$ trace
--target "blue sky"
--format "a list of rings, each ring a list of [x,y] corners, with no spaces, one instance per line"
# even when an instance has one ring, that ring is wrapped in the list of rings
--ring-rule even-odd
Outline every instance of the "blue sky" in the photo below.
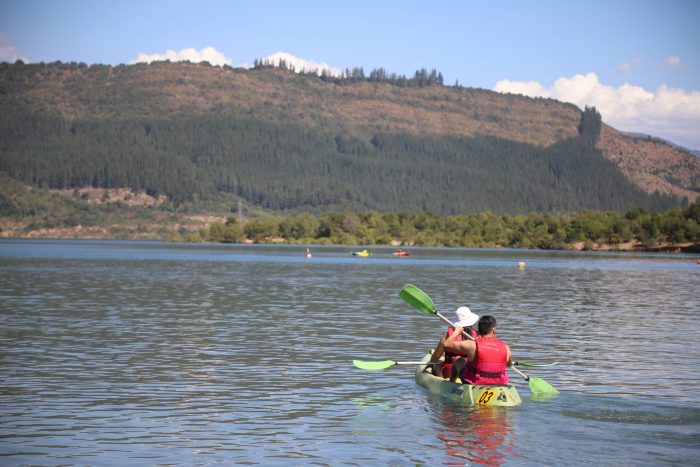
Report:
[[[443,73],[446,84],[458,83],[467,86],[555,98],[580,105],[594,105],[602,112],[604,121],[621,130],[650,133],[693,148],[700,148],[700,1],[687,0],[527,1],[362,1],[342,2],[316,1],[172,1],[0,0],[0,62],[21,59],[30,62],[72,61],[89,63],[117,64],[159,58],[171,51],[170,56],[206,59],[239,67],[279,52],[337,69],[360,66],[367,72],[376,67],[411,76],[418,67],[435,68]]]

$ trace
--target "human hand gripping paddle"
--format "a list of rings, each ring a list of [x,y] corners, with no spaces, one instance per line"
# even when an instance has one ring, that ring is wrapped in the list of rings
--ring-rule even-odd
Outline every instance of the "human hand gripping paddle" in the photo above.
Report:
[[[432,299],[424,292],[414,285],[408,284],[400,289],[399,296],[407,303],[425,314],[429,314],[436,315],[451,326],[455,328],[455,325],[437,311]],[[538,395],[554,395],[559,394],[559,391],[547,382],[538,377],[530,377],[513,366],[510,366],[513,370],[526,380],[532,393]],[[472,336],[463,331],[463,335],[473,340]]]

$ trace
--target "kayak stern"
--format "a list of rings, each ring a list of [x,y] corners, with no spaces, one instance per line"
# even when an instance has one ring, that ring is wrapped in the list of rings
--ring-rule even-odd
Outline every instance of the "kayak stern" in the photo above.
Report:
[[[495,406],[515,406],[523,403],[516,388],[512,384],[502,385],[477,385],[453,383],[426,371],[426,365],[419,365],[416,369],[415,378],[417,383],[432,393],[453,401],[462,403],[464,405]],[[430,353],[424,359],[426,362],[430,357]]]

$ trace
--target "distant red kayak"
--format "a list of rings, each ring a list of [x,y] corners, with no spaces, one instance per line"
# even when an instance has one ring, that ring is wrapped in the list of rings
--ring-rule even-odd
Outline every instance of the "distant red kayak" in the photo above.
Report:
[[[409,256],[412,254],[409,252],[398,249],[393,254],[393,255],[398,256]]]

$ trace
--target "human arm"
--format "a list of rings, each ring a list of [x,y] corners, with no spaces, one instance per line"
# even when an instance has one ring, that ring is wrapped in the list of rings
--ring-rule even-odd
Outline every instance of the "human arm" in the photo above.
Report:
[[[506,345],[507,354],[506,352],[507,358],[506,365],[507,367],[511,367],[513,362],[512,363],[512,358],[511,351],[508,345]]]
[[[444,333],[441,338],[438,344],[432,354],[430,361],[431,363],[435,363],[438,362],[443,355],[444,353],[444,344],[447,338],[447,333]]]
[[[475,349],[475,341],[471,340],[465,340],[457,341],[458,336],[462,335],[463,331],[463,327],[456,327],[454,332],[445,340],[444,346],[446,350],[457,353],[466,353],[468,357],[473,356]]]

